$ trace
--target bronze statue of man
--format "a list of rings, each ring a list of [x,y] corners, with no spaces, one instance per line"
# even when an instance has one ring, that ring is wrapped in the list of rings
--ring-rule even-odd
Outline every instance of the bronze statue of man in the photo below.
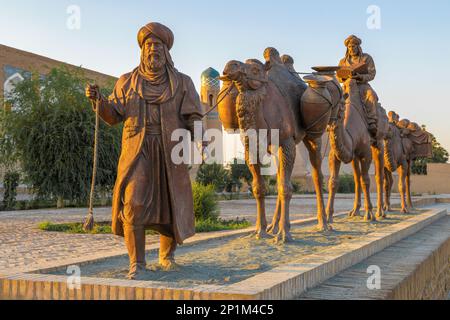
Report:
[[[146,268],[145,253],[145,231],[149,229],[157,231],[160,235],[159,267],[166,270],[176,268],[174,256],[177,245],[195,234],[192,192],[187,164],[174,164],[171,158],[172,149],[180,141],[172,141],[171,136],[174,130],[185,129],[194,133],[194,122],[202,119],[202,108],[198,94],[191,79],[176,69],[169,52],[174,42],[174,35],[170,29],[160,23],[149,23],[138,31],[138,42],[141,49],[141,64],[131,72],[120,77],[111,96],[107,99],[101,96],[97,86],[88,86],[85,93],[95,104],[101,118],[111,126],[124,122],[121,154],[118,166],[118,172],[113,197],[112,220],[112,230],[115,235],[123,236],[128,250],[130,262],[129,279],[138,279]]]
[[[370,81],[374,80],[376,73],[375,63],[372,57],[368,54],[363,52],[362,47],[361,49],[362,40],[354,35],[350,35],[345,41],[345,45],[347,48],[346,56],[340,61],[339,66],[344,67],[353,67],[365,64],[366,66],[366,73],[360,73],[356,74],[351,78],[356,79],[366,111],[369,129],[372,137],[376,137],[377,133],[377,126],[378,118],[377,114],[378,96],[369,83]],[[344,83],[345,79],[339,78],[340,82]]]

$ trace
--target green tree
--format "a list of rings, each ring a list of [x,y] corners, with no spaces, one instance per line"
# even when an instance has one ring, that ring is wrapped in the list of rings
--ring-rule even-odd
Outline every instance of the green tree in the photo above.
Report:
[[[4,181],[4,187],[3,208],[6,209],[12,209],[15,207],[17,194],[17,188],[19,185],[20,178],[20,174],[18,172],[14,171],[10,171],[5,174]]]
[[[196,182],[206,186],[209,185],[213,185],[217,193],[218,192],[222,192],[227,184],[228,177],[228,173],[222,165],[217,163],[209,164],[204,163],[200,167],[197,173]]]
[[[12,111],[2,111],[0,118],[0,162],[7,167],[18,163],[25,176],[25,181],[32,186],[39,197],[57,199],[60,207],[63,203],[63,199],[73,201],[85,201],[88,197],[91,177],[95,119],[95,115],[89,102],[84,95],[84,87],[89,80],[85,78],[81,68],[73,71],[66,68],[56,68],[44,77],[32,76],[19,83],[10,96],[5,98],[8,105],[12,106]],[[103,189],[111,189],[115,180],[117,162],[119,157],[121,136],[120,127],[112,128],[101,122],[100,133],[98,177],[97,184]]]
[[[228,179],[226,188],[228,192],[232,192],[234,186],[236,186],[239,191],[242,187],[242,179],[248,184],[246,185],[251,185],[252,179],[252,175],[246,163],[240,163],[236,157],[228,166]]]
[[[447,163],[449,159],[449,153],[437,140],[435,136],[431,134],[432,138],[432,147],[433,155],[429,162],[432,163]]]

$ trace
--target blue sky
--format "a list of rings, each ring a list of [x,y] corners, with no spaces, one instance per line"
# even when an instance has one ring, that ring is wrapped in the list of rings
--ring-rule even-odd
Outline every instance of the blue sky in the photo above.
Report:
[[[226,1],[136,0],[125,1],[49,0],[17,0],[3,1],[0,13],[0,43],[117,76],[132,70],[139,63],[139,50],[136,40],[136,33],[141,26],[151,21],[163,22],[175,32],[175,45],[171,52],[178,70],[191,76],[198,86],[201,72],[211,66],[221,71],[226,62],[232,59],[262,58],[264,47],[274,46],[282,53],[288,53],[294,57],[298,71],[309,71],[312,65],[336,65],[345,52],[343,41],[349,34],[355,34],[363,39],[363,50],[371,54],[376,62],[378,74],[373,86],[378,93],[382,104],[389,110],[394,109],[402,116],[427,126],[450,151],[450,0],[410,1],[403,0],[389,1],[384,0],[298,1],[245,1],[231,0]],[[69,15],[66,11],[69,5],[78,5],[81,10],[81,30],[70,30],[65,26]],[[366,11],[371,4],[381,8],[381,30],[370,30],[366,23],[369,15]]]

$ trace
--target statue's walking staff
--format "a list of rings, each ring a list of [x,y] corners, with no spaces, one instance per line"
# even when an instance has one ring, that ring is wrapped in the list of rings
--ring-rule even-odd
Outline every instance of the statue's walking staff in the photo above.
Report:
[[[92,176],[90,193],[89,202],[89,207],[88,216],[87,216],[83,226],[84,231],[88,232],[93,230],[94,226],[94,215],[93,210],[95,190],[96,179],[98,164],[98,153],[99,131],[99,126],[100,120],[98,107],[95,102],[91,100],[92,105],[95,110],[95,126],[94,141],[93,164]],[[100,96],[99,88],[96,86],[91,86],[96,92],[96,97],[99,98]]]

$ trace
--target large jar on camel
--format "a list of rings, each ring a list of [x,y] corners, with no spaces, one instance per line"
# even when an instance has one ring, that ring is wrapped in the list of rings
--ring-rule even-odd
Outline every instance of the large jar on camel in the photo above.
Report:
[[[222,122],[223,126],[226,131],[233,131],[239,129],[239,125],[238,120],[236,108],[236,99],[238,95],[238,90],[234,85],[232,81],[224,81],[223,86],[219,94],[218,99],[219,103],[218,106],[218,110],[220,121]]]
[[[309,75],[303,78],[308,83],[308,87],[301,99],[301,105],[300,107],[302,126],[306,131],[307,135],[312,138],[317,138],[321,136],[325,130],[330,118],[333,104],[331,95],[327,88],[328,81],[331,81],[331,78],[317,75]]]

